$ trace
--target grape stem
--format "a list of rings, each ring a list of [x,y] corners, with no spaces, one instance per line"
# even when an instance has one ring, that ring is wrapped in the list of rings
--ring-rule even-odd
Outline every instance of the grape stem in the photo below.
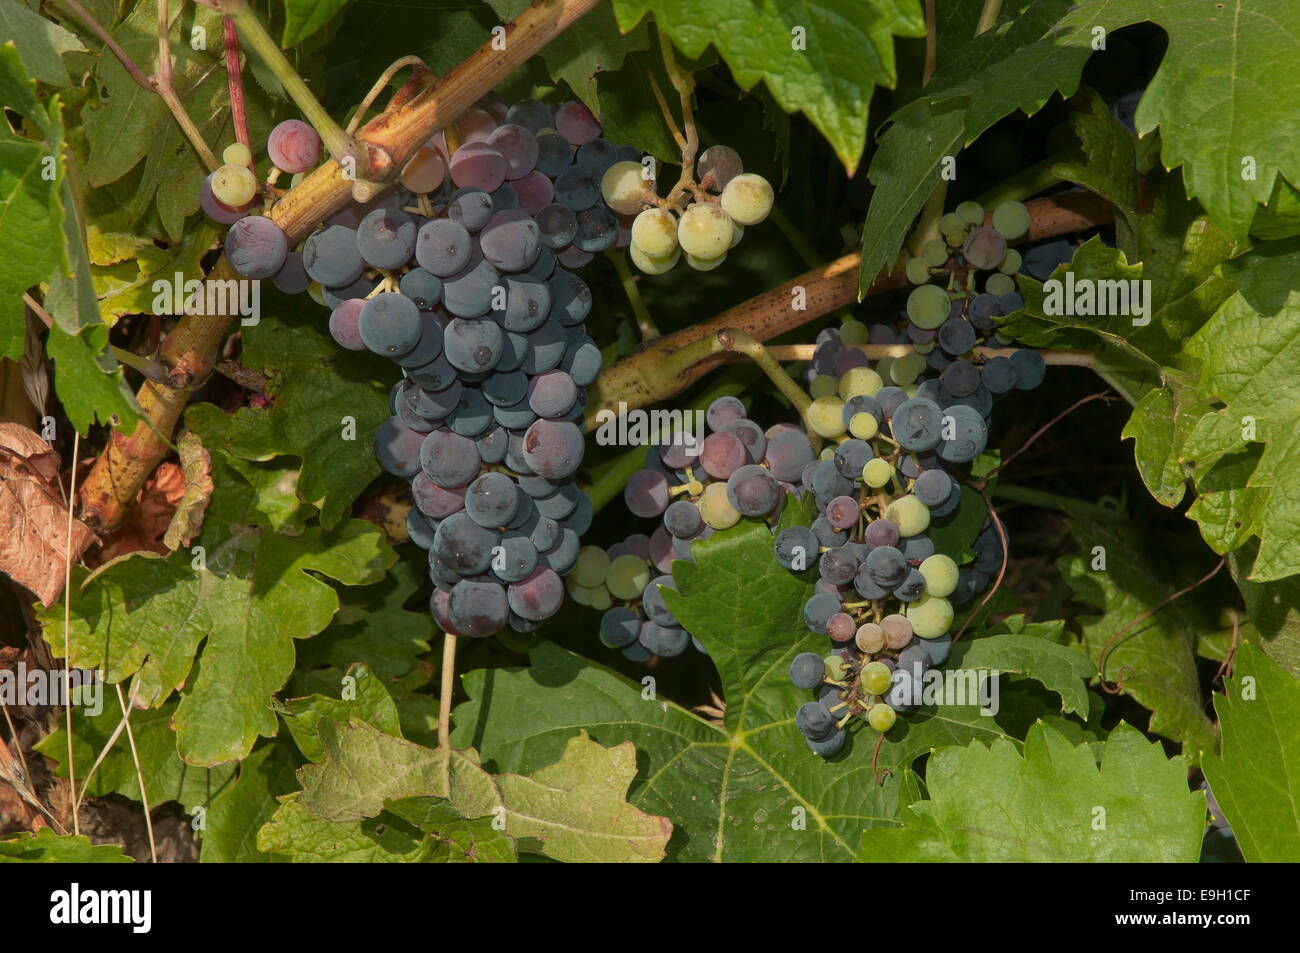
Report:
[[[621,249],[612,248],[606,251],[614,266],[633,312],[643,344],[648,344],[661,336],[659,331],[639,291],[637,279],[632,273],[627,261],[627,257]]]
[[[409,55],[399,59],[389,66],[373,85],[357,108],[345,131],[348,136],[354,135],[365,114],[378,96],[389,84],[398,71],[408,66],[414,67],[416,76],[426,75],[429,80],[436,81],[436,76],[419,56]]]
[[[804,421],[817,450],[816,432],[808,416],[812,401],[808,394],[793,380],[780,364],[759,341],[747,332],[728,327],[718,332],[717,337],[724,348],[744,354],[759,366],[778,389],[796,407]]]
[[[214,171],[220,164],[185,109],[171,85],[171,69],[168,33],[166,26],[167,3],[160,3],[160,50],[159,75],[147,77],[109,33],[77,0],[63,0],[65,4],[79,20],[99,38],[120,63],[134,82],[143,89],[160,96],[208,170]],[[166,82],[161,78],[165,70]]]
[[[451,710],[455,684],[455,657],[458,637],[454,633],[446,632],[444,638],[439,705],[438,744],[440,748],[450,749],[450,732]]]
[[[232,118],[236,140],[250,149],[250,170],[255,171],[251,157],[251,140],[249,135],[242,80],[242,71],[238,35],[234,22],[229,16],[223,14],[223,32],[225,51],[225,60],[228,77],[228,86]],[[160,17],[166,7],[166,3],[160,3]]]
[[[699,200],[701,196],[695,180],[695,163],[699,142],[699,137],[693,114],[691,102],[694,89],[694,81],[691,75],[680,68],[676,61],[671,40],[663,29],[657,26],[658,34],[664,65],[670,80],[679,94],[684,132],[684,141],[678,139],[681,149],[682,171],[677,183],[668,195],[667,200],[670,205],[677,205],[688,193]]]
[[[1093,353],[1084,351],[1057,351],[1045,350],[1040,352],[1045,362],[1052,365],[1094,367],[1096,363],[1096,357]],[[816,345],[781,345],[768,348],[774,358],[783,362],[806,362],[812,360]],[[902,357],[912,352],[913,346],[909,344],[865,344],[852,346],[874,360],[886,357]],[[1019,349],[1013,348],[977,347],[972,352],[986,359],[1001,356],[1009,357]]]
[[[979,36],[993,27],[996,23],[1002,7],[1002,0],[984,0],[983,8],[975,30],[975,36]]]

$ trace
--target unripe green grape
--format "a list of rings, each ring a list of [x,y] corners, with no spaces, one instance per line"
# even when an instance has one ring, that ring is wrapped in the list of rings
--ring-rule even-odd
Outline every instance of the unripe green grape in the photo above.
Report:
[[[854,346],[867,343],[869,331],[865,324],[854,319],[847,319],[840,327],[840,341],[847,346]]]
[[[819,451],[818,460],[835,460],[835,446],[825,446]]]
[[[729,248],[735,248],[743,238],[744,232],[744,228],[733,221],[732,225],[733,230]]]
[[[940,267],[946,264],[950,255],[948,247],[944,241],[937,239],[933,239],[926,242],[923,247],[922,252],[925,261],[931,266]]]
[[[606,585],[603,584],[590,590],[590,606],[594,609],[602,612],[612,607],[613,602],[611,595]]]
[[[958,566],[947,554],[936,553],[923,560],[918,569],[926,581],[926,594],[938,597],[947,597],[955,591],[958,581]]]
[[[249,167],[252,161],[251,149],[242,143],[236,142],[226,147],[222,154],[223,164]]]
[[[1006,239],[1013,240],[1020,238],[1028,232],[1031,222],[1027,208],[1020,202],[1012,200],[1001,203],[993,212],[992,226]]]
[[[885,515],[898,529],[900,535],[904,537],[914,536],[924,532],[930,522],[930,510],[915,495],[909,494],[893,501],[886,508]]]
[[[895,384],[904,386],[915,382],[917,378],[926,368],[926,359],[914,350],[896,359],[890,370],[891,379]]]
[[[326,308],[322,287],[318,282],[313,281],[309,284],[308,291],[309,297],[319,306]]]
[[[973,201],[965,201],[958,204],[953,212],[963,225],[978,226],[983,224],[985,216],[985,211],[982,205]]]
[[[878,375],[884,380],[890,379],[891,369],[894,362],[895,358],[887,356],[879,359],[876,363],[875,369]]]
[[[884,703],[877,703],[870,708],[867,717],[870,727],[883,734],[891,729],[895,723],[897,716],[893,708]]]
[[[246,205],[254,199],[257,189],[257,179],[246,166],[227,164],[219,167],[214,173],[211,180],[211,187],[213,195],[216,199],[226,205],[238,208]]]
[[[927,284],[916,287],[909,295],[906,307],[909,319],[923,329],[936,329],[949,317],[950,303],[947,292],[939,285]]]
[[[843,401],[836,396],[828,396],[815,399],[810,406],[807,415],[809,424],[818,435],[824,438],[832,439],[841,435],[847,431],[842,419]]]
[[[846,401],[855,396],[873,396],[884,386],[884,382],[880,375],[869,367],[856,367],[849,370],[839,381],[838,395]]]
[[[952,247],[958,249],[962,248],[966,235],[964,228],[960,228],[953,230],[944,232],[944,240]]]
[[[651,579],[649,567],[644,559],[632,553],[625,553],[612,560],[606,576],[605,584],[613,597],[623,601],[630,601],[640,597]]]
[[[729,249],[732,235],[732,220],[719,206],[705,202],[692,204],[682,215],[677,231],[678,242],[684,252],[698,259],[709,260],[721,257]]]
[[[949,233],[963,230],[963,224],[960,218],[954,213],[949,212],[941,216],[939,223],[939,230],[946,235]]]
[[[879,426],[874,416],[864,411],[853,415],[849,423],[849,433],[855,438],[863,440],[870,440],[878,434]]]
[[[997,272],[990,275],[986,281],[985,289],[988,293],[1000,296],[1014,292],[1016,289],[1016,282],[1010,275]]]
[[[866,463],[863,468],[862,478],[864,483],[871,488],[878,489],[888,484],[892,478],[894,471],[893,465],[883,458],[876,457]]]
[[[839,393],[840,379],[831,375],[822,374],[814,378],[809,387],[810,396],[814,399],[836,395]]]
[[[889,668],[881,662],[871,662],[863,667],[859,684],[868,692],[875,695],[882,695],[887,692],[892,682],[892,674]]]
[[[880,651],[883,647],[884,643],[883,631],[879,625],[873,622],[867,622],[859,627],[855,635],[855,643],[860,650],[868,654],[873,654]]]
[[[711,259],[702,259],[686,251],[684,258],[688,266],[693,269],[698,271],[705,272],[713,270],[718,267],[725,261],[726,253]]]
[[[927,342],[913,343],[914,351],[918,354],[925,355],[931,352],[934,347],[934,341]]]
[[[603,584],[609,568],[610,562],[607,552],[603,548],[592,545],[588,545],[581,548],[571,574],[576,583],[581,586],[591,588]]]
[[[720,199],[721,209],[742,227],[757,224],[766,218],[773,207],[774,195],[772,187],[763,176],[752,173],[742,173],[732,178],[723,190]]]
[[[741,514],[732,506],[727,497],[725,482],[715,482],[708,485],[697,504],[704,522],[715,530],[726,529],[736,524],[741,518]]]
[[[826,677],[833,681],[842,681],[846,675],[849,667],[839,655],[828,655],[824,660],[826,671]]]
[[[579,605],[586,606],[591,606],[591,589],[578,585],[571,573],[565,580],[565,584],[566,592],[573,601]]]
[[[912,624],[914,633],[918,638],[929,639],[938,638],[948,631],[952,623],[954,615],[952,604],[945,598],[926,594],[906,607],[906,617]]]
[[[629,246],[629,256],[636,267],[645,274],[656,275],[663,274],[675,267],[681,257],[680,249],[674,250],[670,255],[662,257],[654,257],[647,255],[634,243]]]
[[[1021,269],[1023,262],[1021,253],[1017,249],[1009,248],[1000,265],[998,270],[1004,274],[1010,275],[1014,275]]]
[[[644,205],[643,198],[647,190],[653,183],[646,178],[646,169],[641,163],[630,160],[624,160],[613,163],[605,172],[601,181],[602,194],[607,205],[616,213],[625,215],[638,213]]]
[[[931,278],[928,262],[921,257],[908,258],[905,271],[907,279],[911,284],[922,285],[928,284]]]
[[[670,256],[678,249],[677,220],[668,210],[660,208],[647,208],[636,215],[631,228],[631,244],[648,257],[662,259]]]

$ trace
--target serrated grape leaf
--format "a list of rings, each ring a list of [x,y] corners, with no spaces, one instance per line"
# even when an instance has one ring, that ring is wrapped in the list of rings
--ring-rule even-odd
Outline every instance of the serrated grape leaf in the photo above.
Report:
[[[134,860],[123,853],[118,845],[93,845],[87,836],[57,835],[49,828],[43,828],[34,835],[23,833],[0,840],[0,863],[32,862],[39,863],[130,863]]]
[[[596,73],[619,71],[628,53],[648,49],[648,29],[642,22],[621,33],[611,6],[603,3],[578,19],[543,48],[540,53],[553,80],[565,82],[584,103],[599,117],[600,111]],[[530,5],[530,0],[487,0],[488,5],[504,23],[512,20]]]
[[[650,77],[655,76],[661,91],[670,87],[657,52],[630,53],[622,69],[602,77],[598,86],[599,114],[603,128],[602,135],[610,141],[622,144],[629,144],[665,163],[678,164],[681,160],[680,149],[673,140],[659,111],[646,109],[644,104],[655,101]]]
[[[40,82],[57,87],[66,87],[72,82],[62,61],[63,54],[71,52],[86,52],[86,48],[75,35],[57,24],[45,19],[14,0],[0,0],[0,35],[11,38],[27,73]]]
[[[1280,240],[1300,235],[1300,193],[1279,174],[1268,204],[1257,209],[1250,231],[1252,237],[1264,240]]]
[[[270,407],[238,409],[227,429],[222,446],[236,457],[263,462],[285,454],[302,459],[297,491],[301,499],[319,508],[321,524],[329,529],[345,516],[356,497],[382,471],[374,456],[373,437],[376,427],[391,414],[386,387],[378,382],[392,378],[391,365],[373,356],[346,352],[316,327],[288,325],[265,317],[258,325],[244,330],[243,365],[268,375]]]
[[[438,863],[505,863],[518,861],[518,852],[514,839],[504,831],[497,829],[492,818],[467,819],[459,816],[446,802],[435,798],[419,797],[399,800],[388,804],[388,812],[402,818],[431,836],[433,843],[428,861]]]
[[[953,646],[944,670],[967,669],[992,670],[1023,675],[1034,679],[1059,695],[1063,712],[1087,715],[1089,703],[1086,681],[1096,674],[1096,666],[1080,653],[1059,643],[1058,638],[1064,627],[1064,622],[1026,623],[1023,615],[1014,615],[990,627],[978,638],[960,640]]]
[[[283,49],[296,46],[329,24],[331,20],[348,6],[351,0],[284,0],[286,17],[286,21],[281,43]]]
[[[1241,646],[1235,657],[1232,677],[1226,680],[1224,693],[1213,695],[1223,739],[1222,757],[1207,753],[1201,765],[1212,791],[1248,862],[1300,862],[1300,766],[1295,761],[1295,742],[1300,736],[1300,682],[1248,645]]]
[[[1058,568],[1078,599],[1101,609],[1104,614],[1079,618],[1088,655],[1108,682],[1119,682],[1124,692],[1152,711],[1149,730],[1183,744],[1185,754],[1194,762],[1199,753],[1217,748],[1216,732],[1205,712],[1195,655],[1196,636],[1217,629],[1217,607],[1200,598],[1203,592],[1185,594],[1139,622],[1135,621],[1205,574],[1206,565],[1187,561],[1186,546],[1153,531],[1116,523],[1071,521],[1068,525],[1081,553],[1058,560]],[[1092,569],[1103,558],[1105,569]]]
[[[316,732],[321,720],[328,719],[344,724],[354,718],[368,723],[388,735],[400,736],[401,732],[396,705],[388,692],[366,665],[355,665],[347,671],[347,679],[339,687],[341,697],[337,699],[319,694],[287,701],[280,713],[298,748],[308,760],[317,763],[326,759],[326,753]]]
[[[186,764],[177,753],[176,732],[172,725],[178,703],[171,701],[156,709],[132,710],[130,724],[136,754],[144,773],[146,793],[151,810],[169,801],[178,802],[187,813],[204,806],[234,783],[235,768],[229,764],[207,769]],[[83,706],[73,708],[73,753],[79,785],[110,739],[117,735],[113,745],[91,778],[86,792],[95,798],[115,793],[136,801],[142,800],[132,747],[122,726],[122,715],[116,692],[109,685],[101,685],[102,711],[92,717]],[[57,775],[67,777],[68,739],[62,720],[58,728],[35,747],[57,765]],[[129,697],[129,686],[123,686],[123,697]]]
[[[1206,810],[1204,793],[1187,791],[1186,767],[1181,758],[1167,759],[1158,743],[1149,742],[1135,729],[1123,723],[1110,732],[1099,767],[1088,745],[1073,746],[1055,729],[1039,723],[1029,730],[1022,757],[1011,743],[996,740],[989,749],[979,744],[937,751],[929,760],[925,776],[929,798],[906,807],[900,829],[870,829],[862,835],[861,861],[1054,862],[1195,862],[1199,856]]]
[[[351,585],[375,583],[395,558],[375,526],[355,519],[330,532],[313,526],[297,538],[248,532],[206,555],[206,569],[194,568],[191,554],[182,551],[165,558],[142,552],[110,562],[89,576],[79,572],[71,602],[71,655],[74,666],[103,669],[110,683],[140,671],[140,697],[157,706],[189,681],[175,716],[180,754],[190,764],[213,765],[246,757],[257,737],[276,733],[271,698],[294,670],[294,640],[309,637],[327,626],[339,606],[337,592],[314,573]],[[64,639],[61,606],[43,615],[46,639],[61,649]],[[201,658],[196,658],[200,642],[204,642]]]
[[[636,753],[631,743],[605,749],[583,733],[569,741],[561,760],[528,776],[506,774],[491,776],[479,764],[477,754],[472,750],[428,749],[354,717],[344,722],[337,714],[319,719],[315,728],[325,757],[319,762],[305,766],[300,773],[303,789],[297,803],[322,822],[355,822],[380,815],[386,802],[414,798],[439,798],[464,819],[492,816],[504,819],[506,833],[528,849],[564,861],[658,861],[673,828],[666,818],[649,816],[624,800],[627,787],[635,774]]]
[[[717,49],[743,91],[764,80],[777,102],[788,112],[802,111],[822,133],[850,174],[854,173],[865,144],[869,104],[876,86],[892,87],[896,80],[893,36],[924,36],[924,18],[916,0],[880,0],[866,5],[857,0],[805,0],[790,7],[731,0],[704,6],[691,0],[615,0],[614,8],[623,29],[630,29],[651,11],[658,29],[665,31],[688,57],[699,57],[710,44]]]
[[[1252,632],[1257,635],[1259,647],[1276,663],[1293,677],[1300,678],[1300,578],[1293,577],[1271,582],[1256,582],[1249,579],[1251,568],[1258,552],[1258,543],[1253,541],[1225,557],[1245,604],[1246,614],[1241,635],[1248,638]]]
[[[387,812],[366,820],[343,822],[326,822],[313,815],[300,804],[301,791],[282,797],[272,819],[260,829],[257,835],[257,850],[264,854],[287,858],[300,863],[369,863],[426,862],[431,859],[436,846],[432,839],[408,821]]]
[[[276,799],[296,790],[295,773],[300,763],[287,742],[278,739],[257,747],[238,764],[238,779],[223,789],[206,807],[201,828],[196,833],[200,843],[200,861],[221,863],[282,862],[288,857],[260,850],[257,844],[258,833],[272,818],[278,805]]]
[[[1150,389],[1137,403],[1121,435],[1123,439],[1134,439],[1135,464],[1148,490],[1156,500],[1166,506],[1176,506],[1185,497],[1188,478],[1195,476],[1194,468],[1187,466],[1183,453],[1183,446],[1201,418],[1211,407],[1196,394],[1196,374],[1166,367],[1162,369],[1161,386]]]
[[[496,771],[530,771],[554,759],[580,726],[605,745],[631,740],[644,760],[628,798],[647,812],[671,814],[677,829],[668,854],[675,860],[756,860],[778,856],[790,861],[852,860],[860,831],[867,826],[896,823],[900,794],[898,769],[936,747],[1008,737],[995,717],[981,715],[978,703],[921,708],[900,719],[879,749],[877,768],[896,770],[879,786],[871,769],[875,735],[854,724],[845,750],[828,762],[811,752],[793,724],[796,708],[812,696],[789,683],[789,663],[800,651],[826,652],[826,637],[810,634],[802,620],[802,604],[812,592],[815,570],[795,577],[773,559],[772,532],[764,523],[746,520],[693,546],[694,564],[673,563],[678,594],[667,593],[673,612],[709,651],[725,688],[726,716],[721,727],[668,701],[648,696],[643,687],[546,641],[533,648],[530,668],[469,672],[463,682],[471,701],[456,708],[453,743],[478,748]],[[810,522],[815,511],[809,499],[788,498],[778,527]]]
[[[175,295],[176,275],[181,275],[181,282],[204,278],[200,260],[213,244],[220,230],[212,222],[198,222],[177,242],[161,249],[151,237],[128,232],[104,231],[92,221],[87,230],[88,253],[102,320],[111,325],[121,316],[131,314],[169,314],[177,311],[172,302],[185,300],[185,294]],[[166,282],[170,290],[162,301],[153,284],[158,281]]]
[[[1136,154],[1131,133],[1114,119],[1106,102],[1092,89],[1083,89],[1077,97],[1080,107],[1071,117],[1072,126],[1085,155],[1083,162],[1069,160],[1055,163],[1051,169],[1056,175],[1085,187],[1107,199],[1114,206],[1116,218],[1117,244],[1130,261],[1142,260],[1136,245],[1138,191],[1136,169]]]

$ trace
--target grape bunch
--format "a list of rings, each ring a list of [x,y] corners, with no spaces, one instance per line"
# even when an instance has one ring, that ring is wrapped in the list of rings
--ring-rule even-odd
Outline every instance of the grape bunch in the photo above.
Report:
[[[1011,346],[996,320],[1023,306],[1011,276],[1022,268],[1021,256],[1006,243],[1028,231],[1028,215],[1022,204],[1010,201],[995,209],[992,226],[984,226],[984,209],[966,202],[940,220],[944,239],[931,241],[906,267],[914,287],[906,302],[907,325],[900,331],[853,321],[820,334],[809,372],[812,401],[806,418],[817,435],[838,445],[805,468],[801,484],[813,495],[820,514],[810,527],[790,527],[777,536],[776,561],[792,571],[818,568],[816,591],[803,608],[803,620],[810,631],[829,636],[829,654],[800,653],[790,667],[793,684],[818,694],[796,712],[796,725],[814,752],[830,758],[845,745],[847,725],[856,714],[878,732],[888,732],[898,715],[920,703],[924,673],[948,660],[955,609],[983,590],[1005,560],[1006,530],[989,513],[973,544],[974,560],[959,566],[956,553],[939,552],[926,530],[954,514],[961,501],[961,469],[985,451],[994,400],[1014,390],[1031,390],[1043,381],[1046,364],[1036,351],[1020,349],[990,355],[983,345]],[[855,344],[911,344],[906,354],[872,361]]]
[[[780,424],[766,430],[747,417],[745,405],[733,395],[715,399],[704,414],[707,434],[698,444],[693,436],[676,432],[646,452],[645,468],[634,473],[624,488],[624,502],[634,516],[661,521],[650,536],[636,534],[610,548],[602,559],[593,546],[589,574],[576,570],[570,580],[570,593],[577,602],[605,610],[601,626],[601,640],[633,660],[644,661],[651,656],[671,657],[681,654],[690,643],[703,653],[703,646],[681,626],[666,605],[659,590],[674,588],[670,567],[674,559],[693,561],[691,544],[737,524],[744,517],[775,523],[805,464],[815,456],[807,435],[794,425]]]
[[[696,164],[699,182],[679,183],[665,199],[658,195],[648,167],[631,162],[620,162],[610,169],[603,182],[605,198],[616,211],[633,215],[630,237],[630,258],[639,270],[652,275],[664,274],[684,259],[693,270],[709,271],[719,266],[743,236],[744,228],[762,222],[772,210],[774,198],[773,188],[763,176],[744,172],[741,157],[733,148],[719,144],[703,151]]]
[[[528,633],[557,612],[565,594],[565,579],[580,562],[580,538],[592,521],[592,505],[573,481],[585,451],[582,423],[589,388],[602,370],[601,352],[584,328],[593,302],[589,287],[574,272],[600,251],[630,242],[630,227],[602,197],[601,182],[619,161],[640,165],[638,151],[600,138],[601,126],[580,102],[553,107],[531,99],[509,107],[488,99],[418,149],[402,169],[398,189],[338,212],[294,250],[269,216],[250,214],[257,197],[247,195],[248,154],[232,147],[204,188],[204,208],[232,221],[224,246],[231,265],[245,278],[271,278],[287,293],[308,292],[329,309],[329,332],[341,347],[387,356],[402,372],[390,395],[391,416],[375,432],[375,455],[385,470],[410,480],[414,501],[407,523],[410,538],[429,552],[432,614],[444,631],[487,637],[505,626]],[[320,138],[305,124],[290,119],[271,132],[268,151],[278,170],[300,174],[320,160]]]

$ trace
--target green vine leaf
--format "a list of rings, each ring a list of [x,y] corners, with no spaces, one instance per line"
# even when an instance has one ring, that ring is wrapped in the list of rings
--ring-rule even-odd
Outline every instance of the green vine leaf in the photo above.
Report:
[[[1223,738],[1222,757],[1206,754],[1202,766],[1210,787],[1248,862],[1300,862],[1300,766],[1295,765],[1290,748],[1300,733],[1300,682],[1249,645],[1242,645],[1235,657],[1232,677],[1226,680],[1224,693],[1213,696]]]
[[[20,834],[0,840],[0,863],[132,863],[132,858],[124,854],[118,845],[93,845],[87,836],[57,835],[49,828],[43,828],[35,834]]]
[[[259,850],[257,840],[259,831],[272,819],[278,805],[276,798],[291,794],[296,788],[295,772],[300,762],[288,743],[278,739],[272,743],[260,745],[238,764],[238,780],[218,792],[206,809],[201,830],[197,832],[200,843],[200,861],[206,863],[284,862],[289,856]]]
[[[57,24],[45,19],[15,0],[0,0],[0,35],[12,38],[24,68],[29,75],[41,83],[60,88],[69,86],[72,82],[62,58],[65,53],[86,53],[86,48],[74,34]]]
[[[350,4],[352,0],[284,0],[286,19],[281,45],[285,48],[300,45],[307,39],[330,24],[333,19]]]
[[[973,669],[993,670],[1029,676],[1060,696],[1062,712],[1088,715],[1089,703],[1086,681],[1096,675],[1096,666],[1080,653],[1060,643],[1065,622],[1026,623],[1023,615],[1015,615],[991,626],[978,638],[959,641],[953,646],[947,668],[956,670]]]
[[[1159,744],[1149,742],[1135,729],[1121,722],[1106,741],[1099,767],[1088,745],[1073,746],[1053,728],[1040,724],[1030,729],[1022,756],[1006,741],[938,751],[928,762],[925,781],[930,797],[907,806],[901,829],[872,829],[863,833],[861,861],[1036,862],[1195,862],[1199,855],[1206,810],[1204,793],[1187,791],[1186,767],[1181,758],[1166,759]]]

